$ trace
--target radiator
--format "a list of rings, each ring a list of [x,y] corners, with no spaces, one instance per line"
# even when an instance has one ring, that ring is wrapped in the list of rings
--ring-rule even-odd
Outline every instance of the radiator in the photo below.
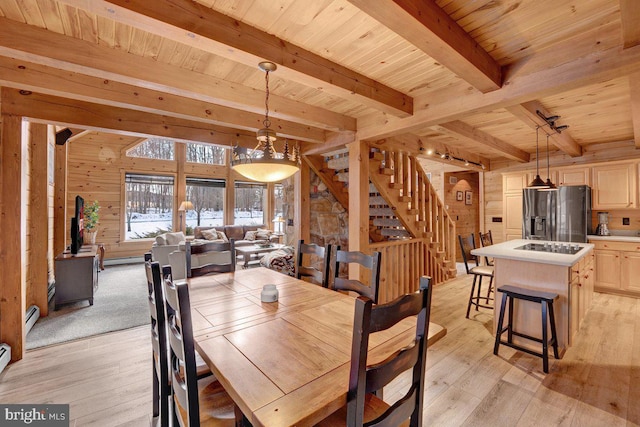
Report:
[[[26,329],[25,334],[29,334],[28,333],[36,322],[40,316],[40,308],[35,305],[33,305],[28,308],[26,312],[26,316],[25,329]]]
[[[8,364],[11,359],[11,348],[8,344],[4,343],[0,344],[0,371],[1,373]]]

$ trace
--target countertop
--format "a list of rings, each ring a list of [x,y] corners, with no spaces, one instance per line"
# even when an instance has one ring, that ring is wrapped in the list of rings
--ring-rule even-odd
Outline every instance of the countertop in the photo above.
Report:
[[[612,241],[631,242],[636,243],[640,242],[640,236],[622,235],[613,235],[607,236],[593,235],[589,235],[586,237],[590,240],[599,241]]]
[[[475,249],[471,251],[473,255],[507,259],[537,263],[557,265],[570,267],[576,263],[593,249],[594,245],[587,243],[572,243],[572,245],[578,244],[582,249],[574,255],[567,254],[543,252],[514,249],[529,243],[538,243],[542,244],[546,243],[553,244],[564,243],[562,242],[552,242],[536,240],[529,240],[519,239],[505,242],[486,247]]]

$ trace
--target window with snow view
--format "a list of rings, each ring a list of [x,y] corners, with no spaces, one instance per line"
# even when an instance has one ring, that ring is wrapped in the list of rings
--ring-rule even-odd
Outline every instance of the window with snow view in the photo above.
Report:
[[[172,230],[174,203],[174,176],[149,175],[125,173],[125,188],[126,192],[125,240],[152,238],[158,235]]]

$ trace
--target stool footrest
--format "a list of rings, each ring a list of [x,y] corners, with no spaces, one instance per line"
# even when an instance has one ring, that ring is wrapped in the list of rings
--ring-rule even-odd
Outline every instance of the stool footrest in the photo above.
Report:
[[[538,357],[545,357],[542,353],[531,350],[525,347],[520,346],[516,344],[507,342],[508,341],[499,340],[501,341],[499,341],[501,345],[505,345],[512,348],[516,349]]]

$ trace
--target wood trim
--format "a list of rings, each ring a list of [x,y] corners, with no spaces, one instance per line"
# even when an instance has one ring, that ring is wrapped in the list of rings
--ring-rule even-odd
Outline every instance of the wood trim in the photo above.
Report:
[[[638,45],[640,42],[640,3],[636,0],[619,0],[620,6],[620,12],[622,29],[623,45],[624,49]]]
[[[535,100],[505,108],[516,117],[533,129],[547,125],[546,121],[541,118],[537,113],[538,110],[546,117],[553,116],[538,100]],[[559,149],[573,157],[578,157],[582,155],[582,147],[574,141],[569,132],[565,130],[561,133],[555,132],[551,133],[549,128],[545,127],[544,132],[550,134],[550,141]]]
[[[176,169],[176,173],[174,187],[174,198],[173,221],[174,226],[173,229],[183,231],[186,235],[186,211],[184,216],[181,220],[178,210],[179,207],[182,202],[187,200],[186,191],[186,176],[185,172],[186,156],[186,144],[182,143],[174,143],[174,154]]]
[[[461,121],[453,121],[439,125],[438,127],[457,136],[470,141],[479,143],[509,158],[522,162],[530,162],[530,157],[529,153],[511,145],[504,141],[494,137],[470,125]]]
[[[369,146],[366,142],[360,141],[356,141],[353,143],[349,144],[349,188],[350,192],[349,199],[349,215],[348,219],[349,233],[349,251],[360,251],[369,255],[369,179],[370,173],[369,150]],[[357,265],[349,264],[349,278],[358,280],[362,280],[361,275],[364,275],[364,271]]]
[[[50,95],[124,108],[128,108],[185,119],[246,130],[254,132],[263,127],[264,114],[253,113],[234,108],[212,104],[208,102],[128,84],[116,81],[58,69],[41,64],[0,56],[0,85],[17,89],[23,89]],[[273,128],[282,136],[316,143],[325,141],[325,129],[274,117],[270,117]],[[79,130],[74,130],[74,137]],[[355,120],[353,126],[355,130]]]
[[[413,113],[413,101],[411,97],[300,47],[191,0],[157,0],[151,3],[145,0],[112,0],[108,1],[63,0],[63,2],[98,15],[165,38],[256,68],[258,63],[265,60],[271,61],[280,66],[277,73],[284,78],[312,87],[321,87],[324,92],[347,99],[355,98],[357,102],[399,117],[405,117]]]
[[[310,170],[309,166],[306,162],[302,162],[300,166],[300,172],[294,175],[294,186],[295,190],[294,199],[294,243],[301,239],[306,242],[310,242],[310,227],[309,223],[310,213]]]
[[[26,307],[36,304],[39,308],[41,316],[48,316],[48,245],[42,242],[48,242],[49,221],[48,196],[48,132],[47,125],[34,123],[28,123],[28,134],[30,150],[29,169],[28,236],[27,282]]]
[[[0,18],[0,55],[51,66],[71,72],[81,73],[108,80],[115,80],[119,82],[213,103],[233,108],[242,108],[257,114],[264,113],[264,91],[234,84],[212,76],[190,71],[183,68],[159,62],[153,59],[130,54],[105,45],[93,43],[60,34],[30,25],[24,24],[5,18]],[[271,116],[334,130],[355,130],[355,119],[322,108],[316,107],[276,95],[270,95]]]
[[[502,83],[502,74],[500,65],[468,34],[459,25],[433,1],[425,1],[419,2],[408,0],[347,0],[351,3],[396,33],[411,41],[417,47],[482,92],[488,92],[500,88]]]
[[[3,162],[0,171],[0,226],[3,236],[0,246],[0,275],[2,282],[0,289],[0,341],[8,344],[12,348],[11,360],[16,361],[24,358],[26,333],[25,326],[26,294],[24,276],[25,237],[22,228],[25,211],[21,208],[24,203],[22,190],[23,160],[22,133],[22,120],[20,116],[2,114],[0,118],[0,158]],[[5,99],[1,99],[3,108]]]
[[[67,230],[66,217],[67,219],[66,210],[67,206],[66,201],[67,177],[67,166],[68,144],[55,146],[55,154],[54,191],[54,256],[63,252],[66,247]]]

